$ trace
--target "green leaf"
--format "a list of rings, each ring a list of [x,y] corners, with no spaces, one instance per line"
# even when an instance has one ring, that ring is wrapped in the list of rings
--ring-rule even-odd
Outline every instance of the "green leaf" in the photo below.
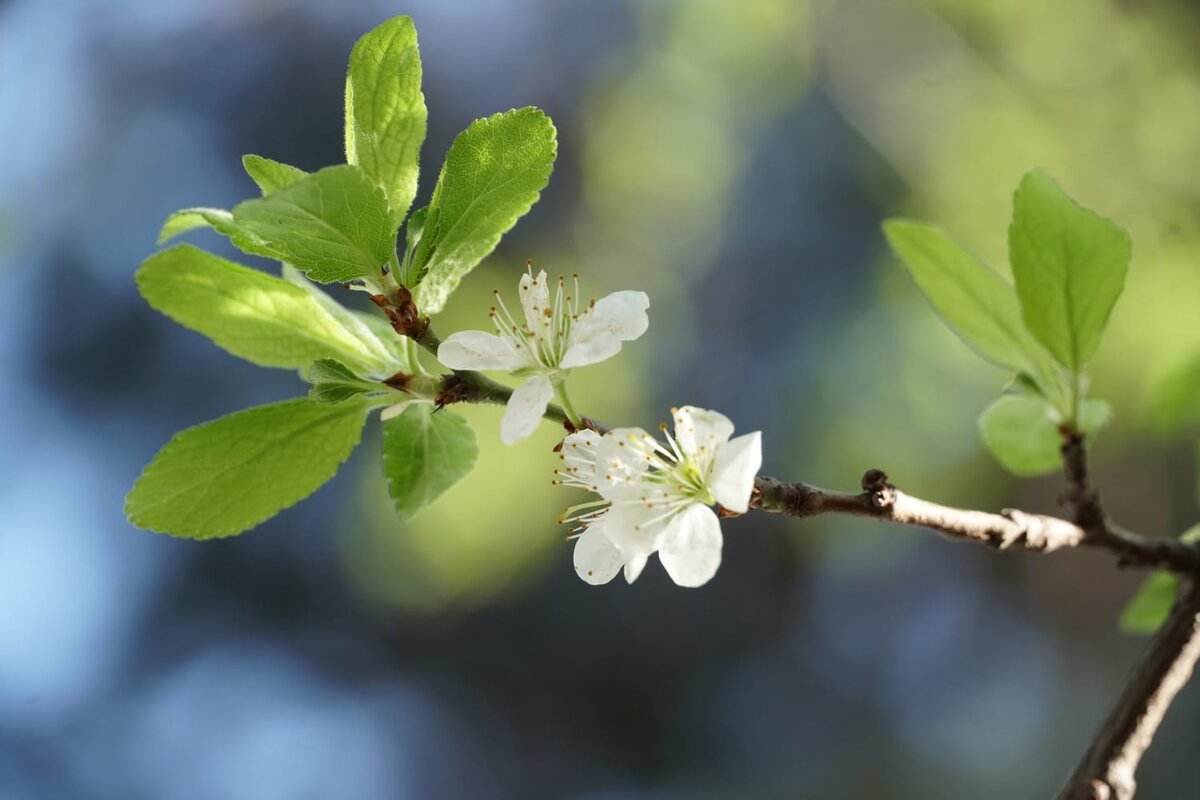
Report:
[[[403,16],[386,21],[359,39],[351,53],[345,93],[345,143],[347,163],[357,165],[384,190],[392,210],[393,228],[397,228],[411,205],[417,191],[419,153],[426,134],[427,111],[421,88],[422,72],[416,32],[411,18]]]
[[[188,245],[179,245],[151,256],[143,262],[136,275],[139,291],[150,305],[182,325],[205,335],[225,350],[261,366],[303,369],[319,358],[335,358],[361,371],[387,375],[397,368],[396,361],[384,351],[369,348],[326,312],[309,293],[290,283],[218,257]]]
[[[226,235],[230,235],[234,232],[231,212],[223,209],[198,207],[180,210],[168,216],[161,228],[156,243],[161,246],[171,239],[185,232],[202,227],[209,226]]]
[[[884,231],[890,245],[934,308],[953,331],[984,358],[998,365],[1033,376],[1048,399],[1065,406],[1057,368],[1048,354],[1024,328],[1015,291],[1003,278],[973,256],[937,227],[906,219],[892,219],[885,222]]]
[[[303,273],[287,264],[282,264],[283,279],[309,293],[321,307],[327,313],[368,351],[375,362],[387,365],[391,371],[402,370],[406,372],[415,371],[410,364],[404,338],[397,334],[384,317],[378,313],[366,313],[347,308],[332,298],[329,294],[305,277]],[[334,291],[347,291],[339,287]]]
[[[1179,585],[1177,576],[1167,572],[1156,572],[1148,576],[1121,614],[1118,625],[1122,631],[1135,634],[1152,634],[1165,622],[1176,599]],[[1179,537],[1181,542],[1188,544],[1196,544],[1200,539],[1200,525],[1195,525]]]
[[[398,511],[404,515],[411,515],[435,499],[470,471],[477,456],[476,439],[469,425],[463,418],[445,411],[433,413],[430,404],[417,404],[383,423],[383,439],[384,473],[389,483],[389,490]]]
[[[1172,573],[1156,572],[1148,576],[1139,589],[1123,610],[1119,619],[1118,626],[1124,632],[1136,634],[1152,634],[1165,622],[1176,599],[1179,584],[1177,576]]]
[[[464,276],[495,248],[501,237],[533,206],[549,179],[557,151],[555,128],[549,118],[537,108],[527,107],[476,120],[456,138],[442,167],[411,268],[418,281],[414,296],[421,313],[437,313]]]
[[[1093,355],[1117,297],[1121,294],[1131,253],[1129,234],[1111,221],[1075,203],[1046,172],[1036,169],[1024,177],[1014,197],[1013,219],[1009,231],[1010,258],[1025,323],[1032,334],[1068,369],[1078,372]]]
[[[177,433],[149,463],[127,498],[125,513],[136,526],[177,536],[202,539],[232,535],[248,529],[305,498],[330,479],[359,442],[365,419],[365,404],[353,401],[337,405],[321,405],[302,398],[247,409]]]
[[[410,274],[413,268],[413,260],[418,246],[422,237],[429,210],[427,206],[416,210],[410,215],[405,225],[405,251],[403,261],[403,273],[398,279],[404,286],[415,285],[415,281],[410,281]]]
[[[1063,441],[1058,413],[1041,398],[1025,393],[1004,395],[991,404],[980,416],[979,427],[982,438],[989,450],[1005,469],[1019,476],[1036,476],[1056,471],[1062,467],[1061,448]],[[1085,435],[1092,436],[1107,423],[1111,415],[1110,404],[1100,400],[1087,400],[1080,405],[1081,427]]]
[[[360,378],[348,367],[335,359],[321,359],[314,362],[307,371],[306,378],[312,384],[331,382],[359,382]]]
[[[243,155],[242,161],[244,169],[260,189],[264,196],[294,183],[308,174],[303,170],[287,164],[253,154]]]
[[[339,403],[354,396],[391,394],[392,390],[377,382],[365,380],[356,375],[349,367],[334,359],[322,359],[312,363],[305,376],[307,381],[312,385],[308,395],[309,399],[319,403]]]
[[[362,279],[378,283],[382,266],[393,256],[395,244],[395,232],[384,195],[356,166],[342,165],[320,170],[262,198],[242,202],[233,209],[233,219],[236,229],[232,236],[233,243],[245,252],[283,260],[306,273],[317,282],[345,282]]]

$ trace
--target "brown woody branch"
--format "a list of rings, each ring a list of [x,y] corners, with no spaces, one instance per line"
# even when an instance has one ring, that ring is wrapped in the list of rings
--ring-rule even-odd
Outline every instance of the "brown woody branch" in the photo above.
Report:
[[[1059,795],[1059,800],[1131,800],[1136,789],[1135,773],[1142,756],[1149,747],[1166,712],[1177,694],[1187,682],[1200,655],[1200,589],[1189,580],[1167,621],[1154,637],[1147,653],[1133,671],[1122,694]]]
[[[854,494],[832,491],[801,483],[785,483],[763,475],[757,479],[751,507],[799,518],[807,518],[834,513],[868,517],[900,524],[928,528],[950,539],[977,542],[998,549],[1019,549],[1047,552],[1063,548],[1084,547],[1106,550],[1116,555],[1120,564],[1200,575],[1200,549],[1175,540],[1146,538],[1117,529],[1103,520],[1099,527],[1086,527],[1069,520],[1008,509],[999,514],[945,506],[905,494],[887,481],[887,476],[879,470],[870,470],[862,477],[862,492]]]

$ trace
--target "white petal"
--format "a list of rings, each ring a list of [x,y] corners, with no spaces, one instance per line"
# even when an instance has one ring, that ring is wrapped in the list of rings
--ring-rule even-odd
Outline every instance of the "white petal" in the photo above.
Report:
[[[609,295],[584,312],[572,328],[567,350],[560,366],[567,368],[583,366],[606,360],[621,350],[621,341],[631,341],[641,336],[647,330],[649,322],[646,312],[649,302],[647,295],[639,291],[620,291]]]
[[[573,557],[574,567],[580,578],[590,585],[602,585],[612,580],[621,569],[624,563],[621,553],[609,540],[603,531],[604,525],[602,520],[589,526],[576,540]]]
[[[642,556],[636,556],[624,564],[624,576],[628,584],[631,584],[639,577],[647,563],[648,557],[644,555]]]
[[[401,414],[408,408],[416,404],[428,401],[423,398],[411,398],[399,402],[387,407],[381,412],[380,421],[386,421]]]
[[[560,454],[563,461],[563,469],[585,484],[596,485],[597,458],[597,447],[601,440],[601,435],[589,428],[569,434],[564,439]]]
[[[746,511],[755,480],[762,463],[761,432],[756,432],[734,438],[718,447],[709,481],[710,491],[720,504],[731,511],[742,513]]]
[[[726,416],[715,411],[689,406],[685,406],[674,411],[674,436],[685,455],[692,456],[703,469],[710,462],[718,445],[724,444],[733,433],[734,427],[732,423]]]
[[[437,358],[445,366],[451,369],[478,370],[515,370],[529,365],[529,360],[526,354],[513,348],[507,340],[482,331],[464,331],[452,334],[439,346]]]
[[[649,306],[648,296],[642,291],[625,290],[613,293],[599,300],[580,321],[588,327],[606,331],[622,341],[632,341],[643,335],[648,328],[649,322],[646,312]]]
[[[668,574],[677,585],[685,587],[697,587],[706,583],[714,576],[721,561],[722,537],[717,516],[708,506],[697,503],[685,509],[674,518],[664,533],[659,551],[659,556]]]
[[[597,444],[595,454],[595,475],[598,492],[607,499],[614,500],[624,496],[628,493],[641,491],[638,484],[651,467],[646,456],[654,450],[654,438],[641,428],[617,428],[608,432]]]
[[[653,553],[657,548],[659,538],[666,526],[669,517],[664,516],[661,509],[652,509],[634,500],[614,504],[605,516],[605,531],[608,538],[622,553],[627,560]]]
[[[549,306],[549,293],[546,274],[543,269],[536,277],[532,277],[527,273],[522,276],[519,285],[519,295],[529,330],[537,331],[543,323],[545,310]]]
[[[501,424],[501,438],[504,444],[511,445],[530,436],[537,428],[553,395],[553,389],[548,377],[536,374],[515,390],[510,397]]]
[[[596,364],[612,357],[621,350],[621,342],[614,336],[606,331],[593,332],[586,335],[576,335],[573,328],[570,342],[563,358],[558,364],[563,368],[568,369]]]

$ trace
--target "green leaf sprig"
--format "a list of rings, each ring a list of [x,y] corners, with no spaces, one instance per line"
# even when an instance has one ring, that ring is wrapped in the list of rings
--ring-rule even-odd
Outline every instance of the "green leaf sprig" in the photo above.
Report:
[[[435,380],[427,376],[410,342],[397,336],[385,319],[346,308],[312,282],[349,284],[375,295],[391,296],[401,284],[417,298],[421,314],[437,314],[462,279],[495,249],[503,235],[534,205],[549,179],[558,149],[551,119],[536,108],[514,109],[474,121],[452,144],[427,206],[409,213],[416,197],[427,118],[417,37],[411,18],[395,17],[361,37],[351,52],[345,92],[345,163],[309,172],[262,156],[245,155],[242,165],[262,194],[227,209],[197,207],[169,215],[160,232],[159,245],[197,228],[212,228],[244,253],[281,261],[282,278],[223,259],[189,245],[176,245],[147,258],[137,273],[138,290],[151,306],[233,354],[261,366],[295,369],[312,385],[309,396],[241,411],[179,433],[156,455],[126,499],[126,515],[137,526],[198,540],[241,533],[309,495],[333,476],[358,443],[368,412],[389,404],[397,409],[383,424],[384,469],[397,510],[407,516],[432,501],[468,473],[477,455],[474,435],[463,419],[443,410],[434,415]],[[404,253],[397,253],[398,232],[405,229]]]

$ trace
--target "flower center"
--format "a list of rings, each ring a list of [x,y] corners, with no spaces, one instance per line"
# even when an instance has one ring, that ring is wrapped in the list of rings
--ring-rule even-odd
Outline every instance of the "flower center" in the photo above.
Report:
[[[578,298],[578,274],[573,275],[574,294],[567,294],[565,276],[560,276],[553,301],[549,301],[549,292],[542,293],[538,278],[532,276],[530,267],[530,282],[527,290],[536,298],[543,296],[547,298],[544,305],[536,302],[527,304],[524,309],[524,324],[519,323],[506,306],[498,290],[492,291],[497,303],[489,313],[498,334],[519,350],[523,349],[530,354],[541,371],[550,372],[557,370],[567,351],[571,330],[581,317]],[[583,313],[587,312],[595,302],[586,306]]]

